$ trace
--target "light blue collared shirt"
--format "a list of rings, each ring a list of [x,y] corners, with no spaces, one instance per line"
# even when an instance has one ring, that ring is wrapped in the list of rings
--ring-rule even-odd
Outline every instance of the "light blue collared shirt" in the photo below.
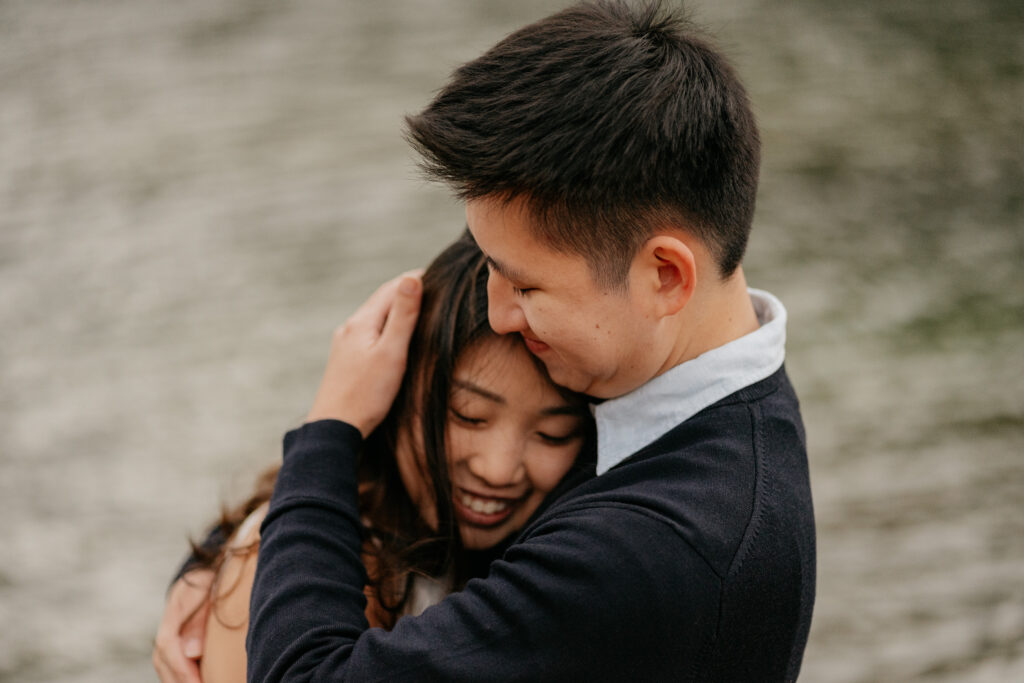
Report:
[[[748,289],[760,326],[757,330],[672,368],[625,395],[608,400],[592,408],[597,423],[597,475],[602,474],[705,408],[741,389],[769,377],[782,366],[785,356],[785,340],[786,310],[777,298],[764,290]]]

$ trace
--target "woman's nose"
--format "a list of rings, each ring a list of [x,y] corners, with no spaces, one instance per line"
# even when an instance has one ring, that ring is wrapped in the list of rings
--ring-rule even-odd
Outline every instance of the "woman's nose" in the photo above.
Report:
[[[478,452],[468,461],[468,467],[471,473],[490,487],[497,488],[512,486],[520,483],[525,477],[525,468],[523,460],[524,445],[518,440],[512,441],[500,439],[494,439],[487,443],[480,443]]]

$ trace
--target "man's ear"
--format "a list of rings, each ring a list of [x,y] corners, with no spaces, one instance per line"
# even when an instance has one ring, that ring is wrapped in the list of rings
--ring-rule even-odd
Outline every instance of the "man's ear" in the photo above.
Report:
[[[697,262],[695,254],[685,241],[671,235],[656,235],[648,240],[643,246],[639,255],[642,277],[646,290],[652,298],[653,312],[657,317],[666,317],[678,313],[688,302],[695,291],[697,274]]]

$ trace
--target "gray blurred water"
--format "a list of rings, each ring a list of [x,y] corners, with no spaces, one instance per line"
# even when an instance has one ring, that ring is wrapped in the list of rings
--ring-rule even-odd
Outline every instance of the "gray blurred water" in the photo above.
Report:
[[[198,533],[220,500],[244,494],[255,471],[278,457],[280,435],[300,420],[312,398],[332,329],[386,276],[423,263],[458,233],[464,218],[443,188],[422,182],[400,133],[402,115],[420,109],[454,66],[475,56],[510,30],[559,6],[535,0],[281,3],[259,0],[37,2],[0,0],[0,519],[0,681],[131,681],[155,679],[147,660],[167,581],[190,533]],[[776,292],[790,308],[789,367],[804,404],[819,525],[819,596],[802,679],[810,681],[1024,681],[1024,225],[1024,7],[1017,0],[863,2],[722,0],[690,3],[738,66],[751,91],[765,141],[762,192],[746,269],[753,284]]]

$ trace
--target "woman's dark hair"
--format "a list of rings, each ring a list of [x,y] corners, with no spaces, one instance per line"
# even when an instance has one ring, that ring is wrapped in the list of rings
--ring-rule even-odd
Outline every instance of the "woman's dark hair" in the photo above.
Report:
[[[486,288],[488,274],[484,257],[468,231],[436,257],[423,274],[423,294],[419,318],[410,345],[407,367],[401,389],[386,419],[367,437],[359,465],[359,506],[367,536],[364,543],[371,590],[384,611],[381,620],[394,622],[407,601],[409,582],[414,574],[451,577],[454,590],[478,573],[496,553],[463,550],[454,514],[445,437],[453,379],[457,362],[467,350],[484,340],[497,337],[488,324]],[[423,463],[422,476],[431,486],[439,527],[431,530],[409,496],[398,469],[395,451],[403,430],[420,428],[422,439],[408,438],[407,442],[423,449],[416,461]],[[223,510],[218,530],[219,539],[227,540],[242,521],[271,496],[278,467],[263,472],[253,495],[238,507]],[[218,567],[223,560],[220,544],[193,545],[193,566]],[[560,388],[561,394],[587,416],[583,397]],[[547,377],[542,363],[534,359],[538,370]],[[586,430],[587,442],[593,439],[592,426]],[[511,343],[522,343],[516,338],[509,338]]]
[[[454,569],[456,584],[461,584],[473,570],[458,560],[472,556],[463,551],[454,515],[445,439],[453,377],[458,360],[466,350],[486,338],[495,336],[488,324],[486,286],[488,276],[485,259],[467,230],[462,236],[438,255],[423,274],[423,292],[420,315],[410,343],[407,367],[401,389],[386,419],[367,439],[359,475],[366,492],[360,499],[361,514],[371,522],[367,527],[371,536],[370,552],[379,570],[372,580],[381,606],[394,613],[400,611],[407,596],[406,578],[412,571],[436,577]],[[420,427],[422,439],[408,438],[408,442],[423,449],[416,461],[423,464],[421,475],[432,485],[432,499],[436,507],[437,530],[428,528],[402,482],[394,454],[402,430],[411,430]]]
[[[407,138],[421,155],[427,175],[449,183],[461,199],[524,200],[535,237],[555,249],[585,257],[596,280],[610,287],[624,287],[632,258],[656,228],[668,225],[687,230],[710,249],[724,278],[732,274],[742,259],[752,222],[759,175],[760,138],[746,92],[728,62],[680,11],[669,11],[659,2],[581,2],[512,33],[484,54],[458,68],[438,95],[421,113],[407,118]]]

